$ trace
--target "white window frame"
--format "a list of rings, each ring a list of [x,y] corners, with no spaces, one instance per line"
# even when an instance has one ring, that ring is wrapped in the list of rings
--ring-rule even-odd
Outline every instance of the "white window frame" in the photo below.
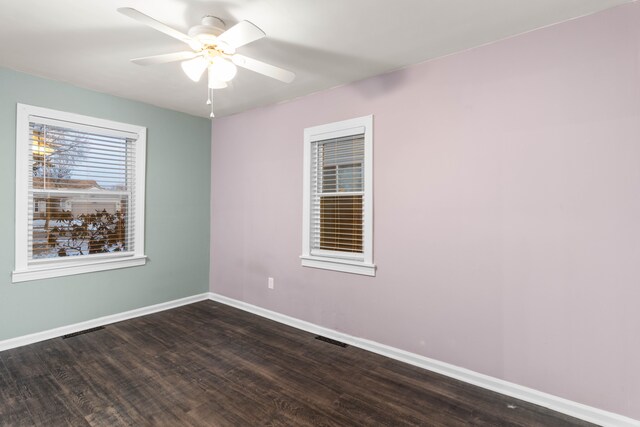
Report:
[[[15,239],[15,269],[12,274],[12,283],[20,282],[137,266],[143,265],[147,262],[144,253],[144,230],[146,135],[146,127],[112,121],[88,116],[18,103],[17,108],[16,133],[16,174]],[[133,219],[135,226],[134,251],[130,252],[107,254],[96,254],[85,257],[66,257],[62,259],[53,259],[30,265],[28,263],[29,216],[28,212],[29,194],[28,182],[29,172],[29,126],[30,116],[36,116],[40,118],[68,122],[72,128],[80,128],[84,126],[99,127],[122,133],[137,135],[135,155],[136,168],[135,175],[135,215]]]
[[[312,127],[304,129],[303,215],[302,248],[301,262],[302,266],[372,276],[376,275],[376,267],[373,262],[373,115],[361,117]],[[357,254],[346,252],[311,249],[311,174],[311,151],[313,142],[359,134],[364,134],[364,194],[363,253]]]

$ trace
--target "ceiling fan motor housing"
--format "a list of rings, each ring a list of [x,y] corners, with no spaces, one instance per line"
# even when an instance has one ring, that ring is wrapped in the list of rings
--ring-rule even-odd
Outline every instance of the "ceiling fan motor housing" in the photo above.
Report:
[[[206,16],[202,18],[202,24],[193,27],[189,29],[188,34],[190,37],[195,39],[206,45],[211,45],[215,44],[217,37],[221,35],[225,30],[226,25],[220,18],[213,16]]]

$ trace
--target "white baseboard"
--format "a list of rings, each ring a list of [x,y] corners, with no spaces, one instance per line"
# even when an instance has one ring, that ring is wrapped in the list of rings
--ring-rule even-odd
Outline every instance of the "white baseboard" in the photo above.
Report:
[[[102,317],[78,323],[10,339],[0,341],[0,351],[6,350],[34,343],[93,328],[125,320],[150,314],[209,299],[209,293],[205,293],[196,295],[141,308]]]
[[[324,336],[397,360],[509,396],[535,404],[596,424],[609,427],[640,427],[640,421],[585,405],[456,366],[372,341],[356,337],[282,314],[221,295],[213,293],[204,293],[196,295],[103,317],[32,334],[0,341],[0,351],[6,350],[117,322],[158,312],[209,299],[315,334]]]
[[[250,304],[214,293],[209,293],[209,299],[227,305],[315,334],[327,337],[400,361],[490,390],[550,409],[570,416],[603,426],[620,427],[640,427],[640,421],[572,401],[463,368],[372,341],[356,337]]]

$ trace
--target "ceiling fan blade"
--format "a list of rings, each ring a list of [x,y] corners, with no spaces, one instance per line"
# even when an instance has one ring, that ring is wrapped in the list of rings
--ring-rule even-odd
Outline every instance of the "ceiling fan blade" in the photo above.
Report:
[[[295,78],[295,74],[287,70],[268,64],[261,61],[238,54],[234,54],[231,58],[234,64],[247,69],[281,81],[285,83],[291,83]]]
[[[139,65],[153,65],[166,63],[171,62],[186,60],[194,58],[200,54],[190,51],[182,51],[173,53],[150,56],[133,59],[131,61]]]
[[[225,43],[233,48],[237,48],[262,38],[267,35],[259,28],[250,22],[245,20],[235,25],[218,37],[218,40]]]
[[[144,14],[133,8],[127,7],[117,8],[117,11],[133,19],[154,29],[179,40],[192,46],[195,41],[187,35],[164,24]]]

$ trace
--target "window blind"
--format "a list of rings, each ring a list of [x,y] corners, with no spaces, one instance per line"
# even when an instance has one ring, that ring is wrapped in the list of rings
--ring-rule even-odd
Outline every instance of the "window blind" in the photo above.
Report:
[[[353,254],[363,254],[363,238],[364,206],[367,202],[364,198],[364,134],[359,134],[311,142],[311,201],[310,234],[311,252],[328,254],[335,253],[338,257],[340,252]]]
[[[135,251],[135,203],[136,193],[135,170],[135,142],[137,135],[126,132],[30,116],[29,121],[28,238],[28,265],[59,260],[65,257],[129,253]]]

